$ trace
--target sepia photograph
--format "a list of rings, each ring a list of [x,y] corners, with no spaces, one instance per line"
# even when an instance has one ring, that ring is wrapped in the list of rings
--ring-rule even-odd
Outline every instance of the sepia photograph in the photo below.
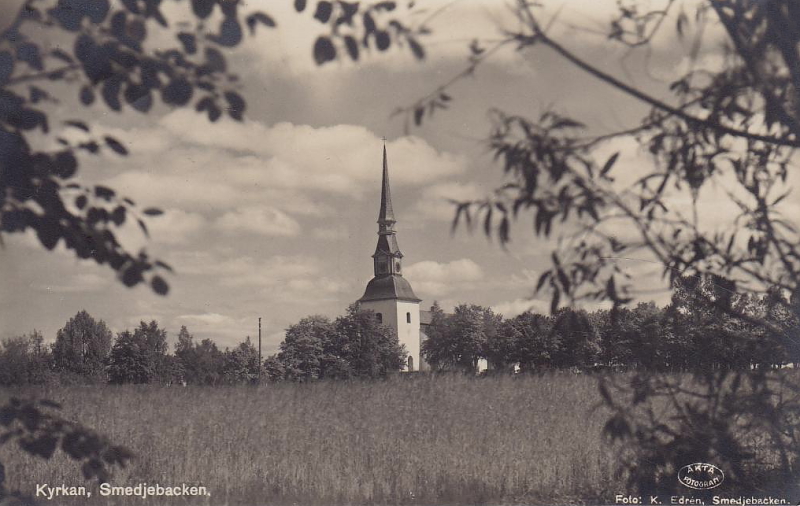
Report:
[[[800,0],[0,0],[0,505],[218,506],[799,505],[800,489],[800,154]]]

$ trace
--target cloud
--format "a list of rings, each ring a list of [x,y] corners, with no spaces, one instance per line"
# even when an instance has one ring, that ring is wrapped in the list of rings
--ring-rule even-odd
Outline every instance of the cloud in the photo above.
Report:
[[[36,283],[31,286],[36,290],[43,290],[55,293],[69,293],[96,292],[106,289],[114,280],[106,276],[102,276],[98,273],[90,272],[72,274],[67,277],[60,280],[60,282],[52,284],[46,284]]]
[[[549,303],[541,300],[518,298],[511,301],[505,301],[496,304],[490,307],[495,313],[503,315],[506,318],[512,318],[520,314],[530,311],[538,313],[547,314],[549,313]]]
[[[263,206],[259,207],[254,206],[227,212],[215,221],[214,226],[225,233],[244,232],[268,236],[297,236],[301,229],[299,223],[287,214],[275,208]]]
[[[202,326],[214,326],[229,323],[233,320],[229,317],[218,313],[204,313],[202,314],[187,314],[178,316],[177,319],[185,321],[189,324],[194,324]]]
[[[455,215],[455,207],[451,201],[464,201],[475,200],[482,197],[486,194],[477,183],[466,183],[455,181],[445,181],[425,187],[420,198],[412,211],[411,220],[417,220],[452,221]]]
[[[241,123],[224,118],[214,125],[199,121],[200,117],[192,111],[178,110],[164,117],[160,123],[168,133],[187,144],[227,150],[239,155],[236,164],[225,168],[240,171],[242,162],[247,167],[259,167],[263,179],[282,187],[299,187],[338,192],[356,190],[360,183],[376,181],[380,176],[380,153],[376,147],[381,145],[381,139],[365,127],[345,124],[323,127],[314,127],[283,122],[268,127],[260,122],[247,120]],[[387,143],[393,183],[399,185],[424,183],[462,172],[467,164],[466,158],[446,153],[440,153],[419,137],[406,136]],[[245,181],[252,182],[254,173],[248,171]],[[254,155],[252,159],[243,159],[245,154]]]
[[[166,209],[163,214],[148,221],[148,227],[150,234],[154,241],[161,243],[172,244],[177,244],[186,242],[189,238],[204,228],[207,224],[205,218],[200,214],[184,211],[180,209]]]
[[[433,261],[422,261],[406,267],[404,274],[418,291],[428,297],[436,297],[460,290],[468,289],[484,278],[484,273],[481,267],[472,260],[464,258],[445,263],[441,263]]]

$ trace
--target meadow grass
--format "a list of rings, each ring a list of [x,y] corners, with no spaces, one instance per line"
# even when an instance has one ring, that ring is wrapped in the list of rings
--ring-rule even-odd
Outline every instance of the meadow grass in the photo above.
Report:
[[[609,413],[594,408],[599,402],[596,379],[589,375],[560,374],[476,379],[459,376],[400,376],[385,381],[266,385],[258,387],[173,387],[139,386],[47,387],[0,390],[0,404],[12,395],[30,395],[62,402],[65,418],[82,422],[132,450],[137,456],[128,469],[114,474],[113,485],[201,483],[212,493],[211,497],[151,500],[99,498],[94,485],[92,498],[61,499],[63,504],[202,504],[225,505],[299,504],[482,504],[610,502],[625,486],[613,478],[615,453],[600,436]],[[0,458],[5,463],[9,488],[32,494],[37,483],[86,485],[78,466],[59,451],[49,462],[26,455],[13,444],[0,448]]]

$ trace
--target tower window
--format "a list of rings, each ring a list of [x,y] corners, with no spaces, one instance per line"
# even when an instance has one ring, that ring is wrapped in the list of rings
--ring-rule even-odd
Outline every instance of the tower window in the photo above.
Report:
[[[398,274],[401,270],[401,264],[400,262],[396,262],[395,267],[396,265],[396,272],[398,272]]]
[[[407,323],[411,323],[411,313],[407,311],[406,316]]]
[[[407,363],[408,369],[406,370],[411,371],[415,370],[414,369],[414,363],[413,358],[412,356],[408,356]]]
[[[382,323],[382,313],[376,313],[376,317],[379,323]]]

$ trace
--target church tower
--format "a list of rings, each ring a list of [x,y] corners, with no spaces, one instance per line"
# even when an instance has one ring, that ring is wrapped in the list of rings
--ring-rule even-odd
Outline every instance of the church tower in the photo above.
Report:
[[[405,371],[420,371],[420,299],[416,297],[409,283],[402,275],[402,254],[399,249],[394,226],[396,222],[393,211],[390,192],[386,146],[383,147],[383,166],[381,199],[378,220],[378,239],[373,258],[374,277],[369,281],[364,294],[359,301],[361,307],[375,312],[380,322],[396,331],[400,343],[404,345],[407,352]]]

